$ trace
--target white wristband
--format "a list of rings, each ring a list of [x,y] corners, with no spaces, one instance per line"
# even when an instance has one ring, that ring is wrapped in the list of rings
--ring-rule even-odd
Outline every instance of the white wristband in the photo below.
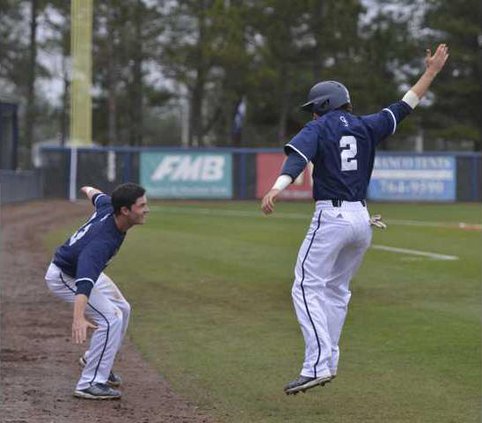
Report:
[[[409,90],[404,96],[402,99],[402,101],[404,101],[406,103],[413,109],[419,104],[420,100],[420,98],[411,90]]]
[[[287,187],[292,183],[292,179],[289,175],[283,174],[279,176],[276,181],[272,188],[273,189],[277,189],[281,191],[285,189]]]

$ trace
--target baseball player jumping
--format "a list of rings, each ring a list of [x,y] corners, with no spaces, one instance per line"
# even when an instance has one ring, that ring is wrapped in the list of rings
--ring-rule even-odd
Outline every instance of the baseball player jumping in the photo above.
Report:
[[[113,363],[127,329],[130,312],[130,306],[114,283],[103,271],[111,259],[117,252],[124,240],[127,231],[134,225],[143,224],[149,211],[144,188],[132,183],[119,185],[113,192],[111,197],[94,188],[85,186],[80,188],[93,203],[95,211],[85,224],[62,245],[56,251],[45,277],[49,289],[58,297],[65,301],[73,304],[72,340],[76,343],[83,343],[87,338],[87,329],[94,328],[88,351],[79,359],[83,369],[74,392],[74,396],[87,399],[119,399],[122,393],[116,389],[121,383],[120,377],[112,372]]]
[[[277,196],[295,180],[309,162],[313,162],[313,195],[316,205],[311,225],[298,253],[292,295],[295,310],[305,341],[305,356],[300,376],[285,386],[285,394],[295,394],[329,382],[336,376],[339,358],[339,341],[351,294],[349,284],[371,242],[372,232],[365,198],[374,163],[375,149],[380,142],[395,132],[398,124],[413,111],[430,86],[435,77],[444,66],[448,57],[448,47],[441,43],[433,55],[428,49],[425,60],[426,71],[401,100],[372,115],[360,116],[353,115],[349,92],[341,83],[334,81],[324,81],[313,86],[302,109],[311,113],[313,118],[284,148],[287,158],[280,175],[271,189],[263,197],[261,207],[265,214],[272,214]],[[377,226],[383,224],[377,221],[371,222]]]

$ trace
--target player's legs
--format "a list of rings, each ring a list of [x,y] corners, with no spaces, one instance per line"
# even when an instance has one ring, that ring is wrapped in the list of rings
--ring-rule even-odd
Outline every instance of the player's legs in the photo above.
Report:
[[[64,283],[61,277],[62,273],[60,268],[58,268],[55,264],[51,263],[46,273],[45,278],[46,283],[49,290],[56,296],[62,300],[68,302],[74,302],[75,296],[75,281],[71,278],[64,275],[64,278],[68,280],[68,284]],[[74,292],[71,290],[74,289]]]
[[[329,367],[332,374],[336,375],[339,358],[339,341],[344,323],[346,318],[349,302],[351,297],[350,282],[357,271],[370,244],[371,240],[371,231],[367,219],[369,218],[368,213],[363,210],[362,213],[343,213],[344,218],[351,222],[353,229],[353,240],[342,249],[341,249],[333,266],[331,275],[327,279],[323,294],[323,302],[327,317],[329,331],[332,349],[332,354],[329,363]]]
[[[329,361],[329,367],[332,374],[336,375],[339,358],[339,340],[346,317],[351,294],[349,287],[350,282],[362,261],[363,256],[366,248],[348,248],[341,252],[341,255],[335,266],[339,269],[326,284],[324,295],[324,302],[327,318],[332,350],[331,357]],[[337,267],[344,262],[344,267]]]
[[[122,330],[123,326],[123,321],[122,312],[101,292],[94,286],[90,295],[88,304],[85,311],[86,317],[97,326],[92,335],[89,347],[89,355],[87,361],[77,385],[77,390],[82,390],[87,388],[90,384],[99,383],[105,384],[107,381],[123,336]]]
[[[124,337],[128,327],[131,310],[131,306],[124,297],[120,290],[116,285],[111,278],[104,273],[101,274],[96,282],[96,288],[106,296],[117,307],[121,310],[122,314],[123,323],[122,324],[122,333]]]
[[[77,390],[82,390],[88,388],[90,384],[99,383],[106,383],[112,367],[118,349],[123,336],[123,315],[120,309],[116,306],[101,292],[94,287],[90,295],[88,304],[85,311],[86,317],[94,323],[97,327],[92,336],[89,349],[89,358],[83,370],[80,378],[77,384]],[[52,264],[49,267],[45,277],[48,288],[58,297],[66,302],[73,303],[75,300],[75,279],[65,275],[56,265]]]
[[[292,291],[293,302],[296,313],[305,341],[305,357],[301,373],[302,376],[313,377],[322,377],[330,375],[329,366],[332,350],[331,341],[329,333],[327,317],[323,302],[323,290],[327,280],[338,254],[351,235],[351,229],[345,220],[338,220],[330,210],[322,210],[318,206],[309,230],[299,252],[295,272],[295,279]]]
[[[121,311],[122,315],[122,335],[119,341],[119,350],[120,348],[124,337],[126,333],[128,327],[131,309],[130,305],[124,297],[119,289],[115,284],[112,279],[105,274],[106,273],[101,273],[95,285],[95,289],[102,293],[110,301]],[[84,355],[84,359],[88,359],[90,352],[86,351]]]

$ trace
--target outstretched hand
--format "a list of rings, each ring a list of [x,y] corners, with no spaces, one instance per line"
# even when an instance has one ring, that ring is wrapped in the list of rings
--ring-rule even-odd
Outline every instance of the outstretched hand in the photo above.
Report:
[[[426,49],[425,63],[426,67],[425,71],[418,80],[411,88],[407,95],[411,90],[417,97],[416,101],[412,108],[413,108],[417,105],[419,100],[425,95],[431,84],[437,75],[443,68],[449,56],[448,51],[448,46],[445,44],[440,44],[433,55],[430,49]]]
[[[74,319],[72,326],[72,341],[77,344],[80,344],[87,340],[87,330],[90,328],[95,329],[98,327],[84,318],[80,318],[78,319]]]
[[[433,55],[430,49],[426,49],[426,56],[425,61],[426,69],[435,73],[435,74],[439,72],[444,66],[449,56],[448,51],[448,46],[445,44],[440,44]]]
[[[279,189],[272,189],[263,197],[261,207],[262,211],[267,215],[272,213],[274,210],[274,204],[280,191]]]
[[[387,227],[386,223],[382,220],[382,216],[378,214],[370,216],[369,224],[370,222],[370,225],[380,229],[386,229]]]

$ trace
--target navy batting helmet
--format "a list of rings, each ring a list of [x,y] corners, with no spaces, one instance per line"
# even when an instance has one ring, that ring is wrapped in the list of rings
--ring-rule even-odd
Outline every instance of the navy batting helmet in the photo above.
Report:
[[[320,116],[329,111],[334,110],[350,102],[350,96],[346,87],[342,84],[336,81],[324,81],[316,84],[310,89],[306,103],[301,106],[302,110],[320,115]]]

